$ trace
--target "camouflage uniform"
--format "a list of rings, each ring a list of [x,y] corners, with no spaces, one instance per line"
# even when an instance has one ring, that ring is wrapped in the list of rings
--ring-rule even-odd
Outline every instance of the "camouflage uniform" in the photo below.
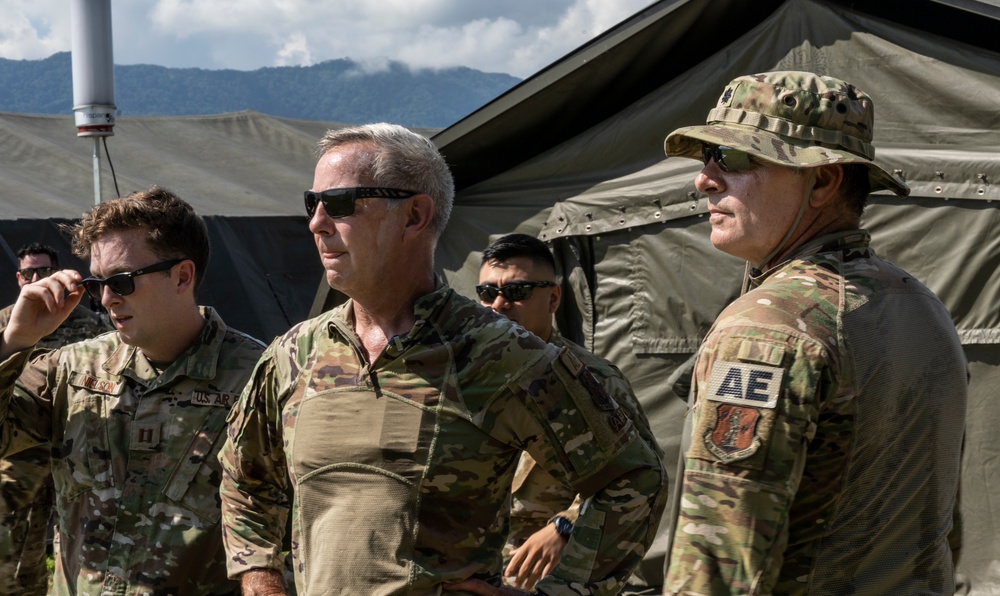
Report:
[[[561,516],[575,523],[578,516],[581,500],[575,491],[559,482],[541,466],[527,453],[522,453],[513,479],[510,530],[504,552],[505,565],[509,563],[511,550],[520,546],[530,536],[544,527],[556,516]],[[627,413],[644,440],[662,454],[650,429],[648,421],[628,382],[619,369],[606,360],[595,355],[553,330],[548,342],[560,348],[568,348],[590,371],[594,377]]]
[[[554,477],[590,499],[556,570],[537,585],[546,594],[615,594],[650,544],[662,510],[664,473],[656,452],[640,439],[633,424],[572,352],[549,345],[500,316],[443,286],[415,302],[416,323],[410,332],[393,338],[372,366],[366,362],[350,318],[351,302],[295,327],[268,348],[229,422],[229,438],[220,456],[225,467],[221,492],[230,575],[256,568],[282,569],[280,547],[288,509],[292,515],[292,544],[298,592],[385,595],[439,594],[443,583],[475,577],[498,584],[507,529],[511,480],[521,451],[527,448]]]
[[[0,452],[9,454],[50,440],[53,446],[52,474],[54,479],[61,556],[56,562],[54,590],[57,595],[233,594],[239,587],[226,578],[217,492],[221,471],[216,458],[226,417],[263,349],[263,344],[227,327],[211,308],[201,309],[207,322],[196,344],[160,374],[136,347],[123,344],[115,332],[46,353],[20,351],[0,365],[0,412],[4,413]]]
[[[877,257],[868,246],[868,234],[857,229],[819,238],[799,248],[789,262],[752,281],[756,287],[723,310],[704,342],[694,371],[694,390],[680,501],[665,587],[666,594],[946,594],[954,592],[952,562],[948,541],[956,498],[966,402],[965,358],[949,314],[932,292],[904,272]]]
[[[0,595],[15,594],[22,596],[47,594],[49,571],[46,565],[46,543],[48,527],[54,500],[53,485],[50,470],[50,447],[47,443],[26,450],[0,460],[0,553]],[[109,329],[96,314],[79,305],[55,332],[39,341],[36,347],[53,349],[78,341],[95,337]],[[0,311],[0,331],[7,326],[13,309],[12,304]]]

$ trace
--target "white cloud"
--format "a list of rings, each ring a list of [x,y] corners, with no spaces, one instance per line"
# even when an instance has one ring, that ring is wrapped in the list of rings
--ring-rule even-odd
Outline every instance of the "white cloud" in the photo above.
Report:
[[[383,0],[363,3],[356,0],[157,0],[153,2],[118,1],[112,3],[115,63],[122,64],[147,63],[176,67],[256,69],[263,66],[306,65],[330,59],[349,58],[360,61],[362,71],[384,69],[388,60],[400,61],[418,69],[466,66],[490,72],[502,72],[527,77],[648,4],[652,0],[507,0],[498,3],[485,0]],[[0,25],[0,57],[36,59],[69,49],[69,0],[4,0],[6,14]]]
[[[306,66],[312,64],[312,59],[305,35],[299,31],[290,35],[283,44],[278,53],[276,63],[277,66],[299,65]]]
[[[69,3],[63,0],[5,0],[3,6],[3,17],[0,21],[0,56],[8,59],[29,60],[44,58],[60,51],[69,51],[71,39],[69,25]]]

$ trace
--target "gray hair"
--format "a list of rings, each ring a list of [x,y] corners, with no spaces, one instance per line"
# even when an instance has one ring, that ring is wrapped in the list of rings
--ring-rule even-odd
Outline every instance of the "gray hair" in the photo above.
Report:
[[[375,123],[328,131],[318,143],[318,149],[321,156],[336,147],[355,143],[372,144],[375,150],[368,164],[363,166],[361,174],[375,185],[412,191],[427,194],[432,198],[435,210],[430,227],[436,241],[440,237],[450,217],[454,199],[454,181],[447,164],[435,145],[427,138],[398,125],[386,123]],[[388,201],[390,207],[400,202]]]

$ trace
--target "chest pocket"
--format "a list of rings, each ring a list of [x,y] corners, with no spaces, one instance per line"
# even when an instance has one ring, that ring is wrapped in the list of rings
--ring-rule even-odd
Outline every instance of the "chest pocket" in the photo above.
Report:
[[[207,525],[218,523],[221,513],[220,509],[219,488],[221,481],[221,465],[216,458],[218,445],[230,408],[212,406],[202,425],[197,431],[172,472],[163,492],[167,498],[177,503]]]
[[[83,492],[107,489],[115,485],[114,455],[112,450],[110,436],[110,420],[114,415],[113,411],[124,388],[123,383],[109,380],[100,380],[85,374],[73,373],[69,383],[72,389],[68,402],[68,410],[63,439],[53,466],[53,479],[60,497],[70,502]]]

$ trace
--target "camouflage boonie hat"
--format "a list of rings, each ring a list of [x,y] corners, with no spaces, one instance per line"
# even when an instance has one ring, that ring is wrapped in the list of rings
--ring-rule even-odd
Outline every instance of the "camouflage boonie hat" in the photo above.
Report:
[[[764,161],[795,167],[809,167],[837,163],[861,163],[868,167],[872,191],[887,189],[903,197],[910,193],[907,185],[873,162],[875,151],[871,143],[873,135],[874,109],[872,98],[856,87],[842,80],[806,72],[784,71],[738,77],[727,85],[716,107],[709,112],[706,125],[680,128],[669,134],[664,143],[665,155],[701,159],[703,143],[726,146],[745,151]]]

